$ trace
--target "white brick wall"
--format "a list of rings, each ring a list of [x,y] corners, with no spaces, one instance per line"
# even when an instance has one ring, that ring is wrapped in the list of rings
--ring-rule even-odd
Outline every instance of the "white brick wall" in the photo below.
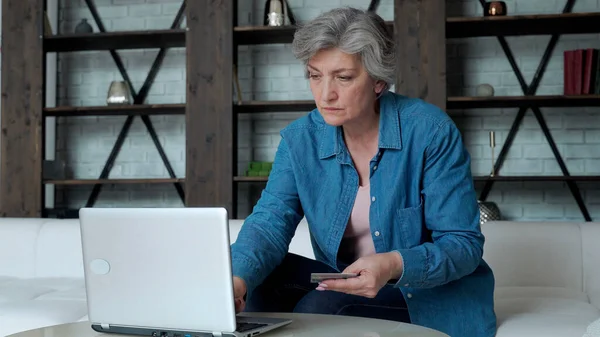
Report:
[[[292,56],[289,45],[264,45],[239,47],[239,78],[245,100],[312,99],[302,68]],[[448,95],[472,95],[476,85],[486,82],[494,85],[497,95],[522,95],[521,88],[495,37],[448,40]],[[59,157],[66,160],[76,178],[97,178],[125,118],[121,117],[59,119]],[[542,108],[544,116],[572,174],[600,174],[600,145],[599,108]],[[487,199],[497,202],[506,218],[522,220],[547,219],[583,219],[565,183],[538,182],[518,183],[498,182]],[[61,54],[59,69],[59,104],[86,105],[104,105],[109,82],[121,78],[108,52]],[[518,109],[481,110],[449,111],[463,132],[465,141],[472,156],[474,175],[487,175],[491,168],[491,154],[488,144],[488,131],[496,131],[497,156]],[[169,27],[182,0],[95,0],[107,30],[156,29]],[[500,173],[506,175],[527,175],[560,174],[559,169],[535,119],[529,110]],[[303,113],[281,113],[239,116],[239,174],[250,160],[272,160],[279,140],[278,131]],[[167,173],[141,121],[136,119],[110,177],[166,177]],[[171,185],[104,188],[97,205],[181,206],[177,194]],[[185,49],[170,50],[148,97],[148,103],[181,103],[185,101]],[[599,35],[574,35],[561,37],[538,90],[538,94],[562,94],[562,50],[599,46]],[[184,120],[182,116],[151,117],[167,154],[178,176],[183,176],[185,171]],[[526,81],[531,81],[549,39],[545,36],[507,38]],[[366,8],[370,0],[288,0],[297,20],[303,22],[326,10],[342,5]],[[120,52],[136,89],[140,89],[157,50]],[[507,0],[509,14],[559,13],[564,5],[564,0]],[[61,32],[70,32],[82,17],[93,21],[83,1],[63,0],[61,15]],[[264,0],[242,0],[239,6],[239,25],[261,24]],[[448,16],[479,16],[482,8],[477,0],[451,0],[446,3]],[[584,198],[593,217],[600,218],[600,196],[597,183],[580,184]],[[69,188],[59,198],[65,206],[78,207],[84,203],[91,188]],[[242,184],[240,188],[240,217],[250,210],[254,199],[247,197],[249,186]],[[574,12],[600,11],[600,0],[578,0]],[[382,0],[377,12],[387,20],[393,20],[393,0]]]

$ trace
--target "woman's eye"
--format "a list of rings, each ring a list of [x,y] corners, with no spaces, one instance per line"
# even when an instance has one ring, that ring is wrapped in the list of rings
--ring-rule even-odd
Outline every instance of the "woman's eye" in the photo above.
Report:
[[[312,79],[316,79],[320,78],[320,76],[316,74],[311,74],[308,76]]]
[[[341,79],[339,80],[346,81],[351,80],[351,77],[349,76],[341,76],[337,78]]]

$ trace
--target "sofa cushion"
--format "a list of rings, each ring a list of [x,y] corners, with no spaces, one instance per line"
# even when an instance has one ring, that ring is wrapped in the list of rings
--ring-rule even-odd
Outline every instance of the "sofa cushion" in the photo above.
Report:
[[[516,336],[543,337],[581,337],[585,332],[585,327],[600,316],[600,311],[589,303],[588,296],[584,293],[570,289],[553,287],[497,287],[495,293],[495,309],[498,320],[498,330],[497,337],[511,337]]]
[[[482,231],[486,238],[484,249],[484,258],[493,270],[497,287],[512,286],[531,286],[558,287],[584,291],[582,287],[583,282],[582,241],[580,228],[578,223],[552,222],[525,222],[495,221],[482,224]]]

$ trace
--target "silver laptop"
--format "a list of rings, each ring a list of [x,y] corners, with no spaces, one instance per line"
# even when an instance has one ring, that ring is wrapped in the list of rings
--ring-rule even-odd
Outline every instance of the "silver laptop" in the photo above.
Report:
[[[82,208],[79,213],[80,219],[88,314],[93,329],[99,332],[151,336],[155,337],[252,336],[289,324],[291,320],[235,314],[231,264],[228,214],[224,208]]]

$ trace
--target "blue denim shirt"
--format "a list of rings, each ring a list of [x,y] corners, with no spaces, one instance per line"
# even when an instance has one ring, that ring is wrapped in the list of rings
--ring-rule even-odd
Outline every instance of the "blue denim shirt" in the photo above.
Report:
[[[371,207],[369,216],[372,236],[377,253],[398,251],[403,258],[404,271],[395,285],[406,300],[412,323],[436,329],[454,337],[495,336],[496,318],[493,307],[494,277],[490,268],[482,258],[484,239],[479,227],[479,212],[470,169],[470,157],[463,144],[460,132],[447,114],[435,106],[419,100],[389,92],[380,97],[379,153],[372,158],[370,180]],[[316,108],[306,116],[293,122],[281,131],[281,139],[268,182],[251,215],[247,217],[236,241],[232,246],[233,273],[246,281],[249,294],[283,260],[299,222],[305,215],[311,235],[311,241],[316,259],[340,270],[337,252],[350,216],[359,185],[359,178],[339,128],[327,125]]]

